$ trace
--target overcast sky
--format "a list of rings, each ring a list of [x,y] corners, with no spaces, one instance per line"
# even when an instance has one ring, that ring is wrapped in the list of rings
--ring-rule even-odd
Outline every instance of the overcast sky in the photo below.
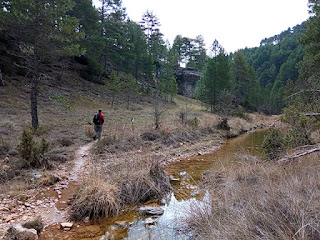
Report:
[[[161,24],[160,30],[164,35],[164,40],[168,39],[171,45],[176,35],[180,34],[184,37],[194,38],[198,35],[202,35],[208,49],[216,38],[227,52],[233,52],[242,48],[259,46],[261,40],[266,37],[270,37],[296,25],[301,23],[309,18],[308,11],[308,0],[209,0],[122,0],[124,8],[126,6],[128,17],[132,20],[138,22],[141,20],[142,16],[147,10],[151,11],[158,17]],[[93,1],[98,3],[98,0]]]

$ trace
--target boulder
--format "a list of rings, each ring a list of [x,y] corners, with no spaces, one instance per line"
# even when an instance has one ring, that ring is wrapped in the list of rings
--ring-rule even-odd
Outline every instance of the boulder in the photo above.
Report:
[[[140,207],[139,210],[140,214],[145,215],[162,215],[164,212],[164,210],[160,207],[142,206],[144,207]]]
[[[73,225],[73,223],[67,222],[63,223],[60,224],[60,229],[66,231],[70,231],[72,229]]]
[[[2,240],[10,240],[14,239],[21,240],[38,240],[38,238],[37,231],[34,229],[28,229],[23,227],[19,224],[16,224],[9,228],[5,234],[1,239]]]

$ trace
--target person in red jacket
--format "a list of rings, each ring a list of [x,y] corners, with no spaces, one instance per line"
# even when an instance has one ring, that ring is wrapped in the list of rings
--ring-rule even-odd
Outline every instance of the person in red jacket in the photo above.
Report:
[[[96,139],[100,139],[101,137],[102,130],[102,126],[104,122],[104,116],[102,114],[102,110],[98,110],[100,111],[94,116],[93,120],[94,126],[94,130],[95,132],[93,137],[94,141]]]

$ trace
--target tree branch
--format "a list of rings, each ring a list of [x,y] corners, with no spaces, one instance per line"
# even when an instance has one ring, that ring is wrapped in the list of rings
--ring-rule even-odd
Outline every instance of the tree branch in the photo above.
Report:
[[[286,99],[292,98],[293,97],[297,95],[299,95],[305,92],[307,92],[320,93],[320,89],[313,89],[311,90],[302,90],[291,95],[285,98]]]
[[[296,158],[310,154],[314,152],[320,151],[320,147],[318,146],[313,146],[315,147],[311,149],[298,152],[295,153],[289,156],[285,156],[285,157],[277,161],[280,163],[285,162],[286,162],[290,160],[292,160]]]

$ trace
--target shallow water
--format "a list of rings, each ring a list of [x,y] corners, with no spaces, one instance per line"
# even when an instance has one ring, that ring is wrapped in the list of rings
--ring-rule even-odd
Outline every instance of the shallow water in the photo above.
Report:
[[[201,181],[204,172],[212,168],[219,170],[219,169],[234,166],[242,155],[251,155],[261,158],[265,158],[261,147],[265,130],[261,130],[253,133],[244,134],[236,138],[227,140],[225,144],[218,150],[212,153],[183,159],[168,166],[167,171],[170,176],[172,187],[175,190],[159,202],[160,206],[164,209],[164,214],[159,217],[141,217],[138,212],[134,211],[127,213],[121,214],[117,217],[105,219],[97,224],[85,224],[77,225],[69,232],[60,231],[58,225],[50,225],[39,239],[53,240],[57,239],[76,240],[98,240],[102,239],[105,234],[113,235],[114,239],[142,240],[153,239],[166,239],[179,240],[190,239],[191,236],[180,231],[184,227],[183,222],[190,204],[205,207],[210,207],[210,195],[207,191],[200,189],[198,185]]]

